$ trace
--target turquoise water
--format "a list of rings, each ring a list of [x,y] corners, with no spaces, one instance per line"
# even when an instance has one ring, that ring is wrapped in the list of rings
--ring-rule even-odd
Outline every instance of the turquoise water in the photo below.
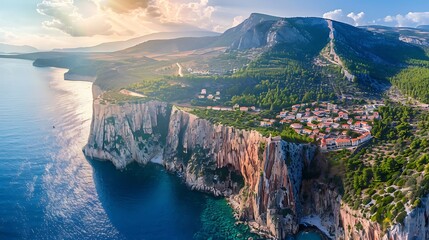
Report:
[[[300,234],[299,232],[295,238],[297,240],[322,240],[321,236],[318,233],[314,232],[300,232]]]
[[[168,173],[159,165],[152,164],[142,167],[134,164],[121,171],[116,170],[110,162],[90,161],[85,158],[81,150],[86,143],[89,132],[92,110],[91,84],[86,82],[63,81],[64,70],[48,68],[33,68],[30,61],[6,59],[0,59],[0,239],[209,239],[246,239],[251,236],[257,239],[255,235],[250,234],[247,227],[243,225],[235,225],[231,210],[223,199],[215,199],[204,194],[188,190],[178,177]],[[321,239],[303,234],[301,239]]]

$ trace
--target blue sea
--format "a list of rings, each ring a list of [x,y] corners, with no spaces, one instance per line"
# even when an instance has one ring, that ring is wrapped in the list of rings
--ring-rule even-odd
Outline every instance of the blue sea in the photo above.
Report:
[[[204,194],[188,190],[180,179],[174,175],[166,172],[160,165],[151,164],[143,167],[134,164],[121,171],[116,170],[109,162],[87,160],[82,153],[82,148],[86,143],[91,122],[92,104],[91,83],[76,81],[63,81],[63,75],[66,70],[50,68],[35,68],[29,60],[0,59],[0,239],[209,239],[245,239],[256,236],[251,234],[245,225],[235,225],[231,210],[224,199],[216,199]],[[321,239],[316,236],[304,237],[297,239]]]

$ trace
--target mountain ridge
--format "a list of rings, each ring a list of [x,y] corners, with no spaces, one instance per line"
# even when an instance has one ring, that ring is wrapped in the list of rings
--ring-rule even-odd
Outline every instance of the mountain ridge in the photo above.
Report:
[[[31,46],[25,45],[14,45],[2,43],[0,43],[0,53],[5,53],[9,54],[14,53],[28,53],[37,52],[40,51],[36,48]]]
[[[185,31],[183,32],[162,32],[149,34],[121,41],[109,42],[101,43],[93,46],[85,47],[71,48],[57,49],[53,49],[53,51],[64,52],[113,52],[123,50],[132,47],[141,43],[153,40],[172,39],[184,37],[196,37],[215,36],[219,35],[218,33],[209,31]]]

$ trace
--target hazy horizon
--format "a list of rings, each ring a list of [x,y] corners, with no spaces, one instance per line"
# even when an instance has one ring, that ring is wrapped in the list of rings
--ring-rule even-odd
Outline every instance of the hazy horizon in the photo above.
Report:
[[[24,1],[3,3],[0,12],[0,43],[15,45],[27,45],[35,47],[41,50],[49,50],[57,48],[84,47],[91,46],[106,42],[126,40],[132,38],[158,32],[177,32],[202,30],[206,31],[221,32],[239,24],[254,12],[283,17],[324,17],[357,26],[370,25],[377,25],[407,27],[415,27],[421,25],[429,24],[429,12],[421,11],[423,9],[429,9],[429,2],[420,0],[405,5],[399,1],[391,1],[383,0],[376,3],[367,0],[356,3],[345,2],[337,0],[324,3],[314,0],[299,1],[295,0],[285,2],[272,0],[263,2],[253,1],[197,0],[186,1],[182,0],[153,0],[149,1],[133,0],[120,1],[116,0],[22,0]]]

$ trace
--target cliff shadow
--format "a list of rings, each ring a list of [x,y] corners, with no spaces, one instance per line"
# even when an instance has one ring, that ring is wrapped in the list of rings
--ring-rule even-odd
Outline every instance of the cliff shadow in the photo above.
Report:
[[[194,233],[198,231],[201,226],[200,217],[207,199],[207,195],[189,190],[185,184],[176,176],[165,171],[162,166],[151,163],[144,166],[140,166],[135,163],[131,164],[122,170],[117,170],[110,162],[87,159],[93,168],[93,176],[98,198],[111,223],[119,233],[120,236],[126,239],[192,239]]]

